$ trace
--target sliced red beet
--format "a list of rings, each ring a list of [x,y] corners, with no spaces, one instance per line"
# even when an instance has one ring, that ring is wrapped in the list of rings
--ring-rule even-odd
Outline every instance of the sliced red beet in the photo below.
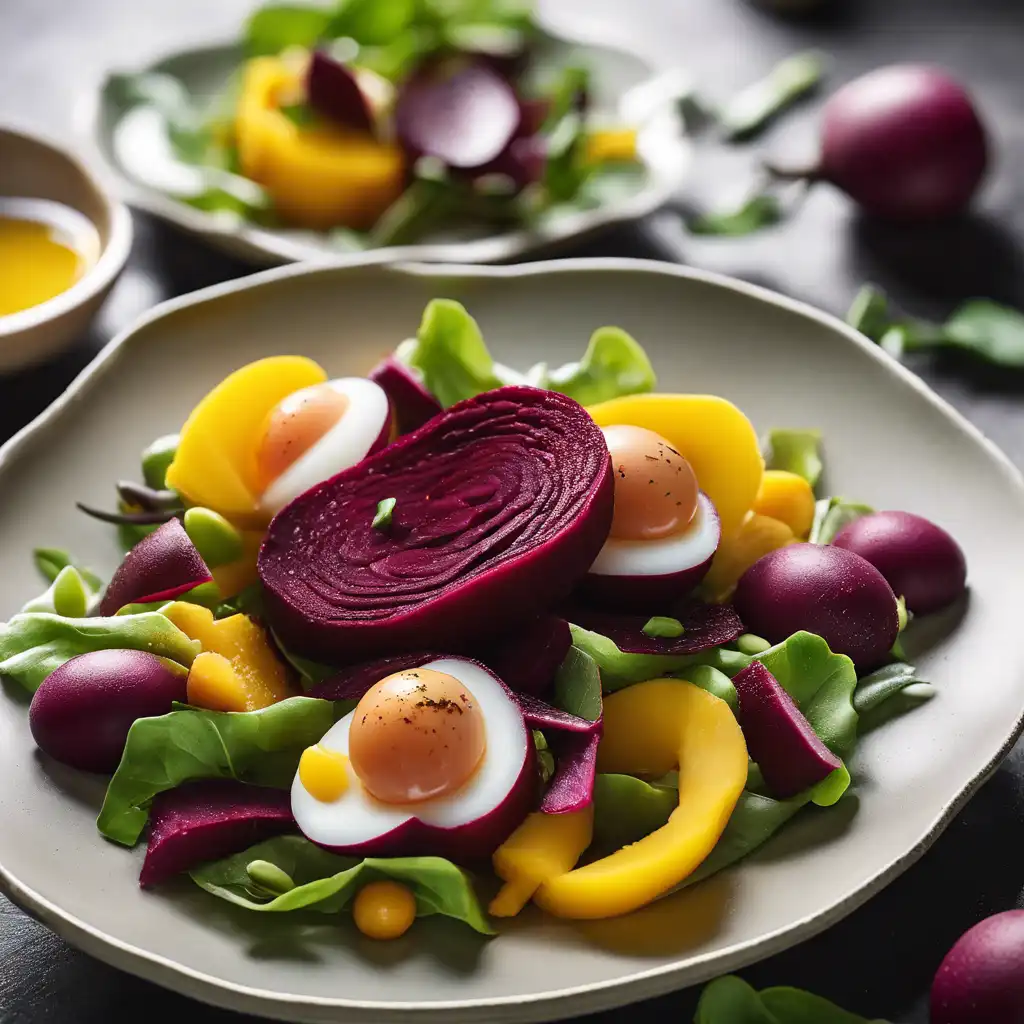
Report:
[[[401,144],[414,158],[425,155],[438,158],[449,168],[470,171],[485,167],[501,155],[518,132],[522,118],[520,103],[511,84],[486,62],[451,58],[426,63],[403,84],[394,109],[396,130]]]
[[[754,661],[732,679],[738,695],[738,716],[751,758],[759,765],[766,784],[772,795],[780,799],[787,799],[817,784],[842,765],[842,761],[822,742],[790,696],[763,664]]]
[[[571,632],[567,620],[554,616],[545,616],[508,637],[504,638],[482,655],[481,660],[514,691],[539,696],[548,690],[572,643]]]
[[[231,780],[213,780],[191,783],[162,793],[154,799],[150,814],[150,833],[147,851],[140,877],[140,886],[153,886],[200,864],[226,857],[274,836],[295,830],[289,791],[248,785]]]
[[[369,133],[374,132],[374,120],[371,107],[354,74],[347,66],[321,51],[315,51],[309,63],[306,78],[306,95],[309,106],[324,117],[340,125]]]
[[[593,561],[610,529],[613,496],[610,463],[602,433],[579,403],[554,392],[517,386],[494,390],[455,405],[413,433],[302,495],[273,519],[258,559],[268,621],[288,650],[330,664],[343,664],[384,654],[433,648],[453,653],[473,652],[498,635],[510,633],[565,599]],[[372,527],[379,501],[396,498],[389,527]]]
[[[212,581],[212,574],[179,520],[175,518],[170,520],[145,537],[130,550],[115,573],[99,605],[99,615],[112,615],[127,604],[171,600],[201,584]]]
[[[744,631],[743,623],[732,606],[708,604],[694,601],[674,609],[673,615],[683,625],[683,634],[673,638],[647,636],[642,630],[650,617],[610,613],[579,607],[568,608],[565,613],[569,620],[586,629],[608,637],[625,653],[638,654],[679,655],[694,654],[732,642]]]
[[[388,357],[375,367],[368,376],[383,389],[388,396],[399,436],[414,431],[443,410],[441,405],[419,381],[411,370],[393,357]]]

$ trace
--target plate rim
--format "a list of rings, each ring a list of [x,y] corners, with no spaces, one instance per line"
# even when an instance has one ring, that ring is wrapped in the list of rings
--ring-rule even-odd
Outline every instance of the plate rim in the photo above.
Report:
[[[481,998],[418,1002],[385,1002],[285,993],[229,982],[114,937],[67,912],[21,882],[0,863],[0,890],[29,914],[84,951],[120,969],[215,1005],[260,1015],[314,1022],[349,1019],[353,1013],[367,1012],[382,1020],[446,1021],[541,1021],[598,1011],[661,995],[746,966],[815,936],[859,907],[919,860],[1004,759],[1024,731],[1024,700],[995,755],[948,800],[913,846],[895,858],[843,898],[770,933],[720,952],[684,959],[689,979],[683,987],[675,980],[685,964],[679,962],[638,970],[625,979],[603,980],[549,992]],[[803,302],[726,275],[657,261],[624,257],[589,257],[542,261],[514,266],[394,264],[378,250],[356,261],[287,265],[219,284],[160,303],[117,334],[70,384],[63,394],[0,447],[0,478],[58,422],[66,409],[84,399],[147,326],[178,311],[294,277],[341,274],[372,268],[387,275],[436,278],[506,278],[581,273],[633,273],[688,280],[735,292],[810,319],[835,332],[908,385],[984,449],[1010,485],[1024,499],[1024,476],[999,447],[928,385],[840,319]]]
[[[74,129],[105,183],[121,201],[173,225],[252,264],[276,266],[293,261],[359,265],[362,255],[383,253],[389,261],[465,264],[490,264],[513,260],[583,240],[599,231],[640,220],[665,206],[681,189],[693,162],[693,145],[681,119],[677,118],[677,145],[684,165],[674,181],[655,171],[649,184],[624,200],[573,213],[570,220],[580,225],[570,230],[545,230],[538,234],[522,229],[466,241],[400,245],[347,253],[328,250],[246,222],[218,223],[217,216],[191,207],[127,175],[108,154],[101,130],[104,91],[113,75],[148,71],[186,54],[210,53],[240,48],[238,38],[159,52],[133,68],[106,68],[81,95],[73,111]],[[670,83],[680,80],[679,69],[660,70],[649,58],[631,47],[608,40],[573,35],[543,23],[540,30],[548,37],[566,44],[611,51],[636,60],[645,70],[645,78],[620,96],[619,102],[662,81]],[[649,122],[670,115],[671,101],[661,99],[648,114]]]

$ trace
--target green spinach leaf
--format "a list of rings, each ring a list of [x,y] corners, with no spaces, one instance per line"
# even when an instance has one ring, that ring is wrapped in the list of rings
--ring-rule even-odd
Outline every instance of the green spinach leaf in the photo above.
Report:
[[[130,729],[121,761],[109,784],[97,824],[101,834],[128,847],[134,845],[148,820],[149,806],[157,794],[194,779],[230,778],[255,784],[283,787],[290,785],[303,749],[317,742],[335,721],[332,702],[305,697],[293,697],[255,712],[217,712],[198,709],[176,710],[162,716],[137,720]]]
[[[14,680],[33,693],[46,677],[75,656],[97,650],[120,649],[143,650],[189,667],[200,650],[199,643],[190,639],[164,616],[156,612],[124,616],[81,618],[68,618],[44,611],[15,615],[8,623],[0,625],[0,674]]]
[[[554,682],[554,704],[561,709],[588,721],[596,721],[602,714],[602,686],[601,677],[596,663],[589,655],[572,645],[556,674]]]
[[[816,487],[823,469],[823,464],[820,452],[821,431],[812,429],[773,429],[769,434],[767,441],[768,455],[766,459],[766,468],[773,470],[783,470],[800,476],[808,482],[812,489]]]
[[[244,33],[246,50],[250,56],[275,55],[290,47],[312,48],[326,34],[332,20],[332,11],[327,7],[308,4],[269,4],[256,10],[248,20]]]
[[[666,824],[670,815],[678,804],[678,791],[673,787],[648,783],[631,775],[598,773],[595,778],[593,797],[594,805],[594,853],[602,855],[638,841]]]
[[[760,192],[746,198],[737,207],[707,212],[690,219],[687,225],[690,232],[697,235],[739,237],[750,234],[778,223],[783,217],[783,207],[778,196],[769,192]]]
[[[941,329],[942,339],[947,346],[963,350],[994,364],[1024,370],[1024,313],[989,300],[973,299],[959,307]],[[908,348],[925,347],[919,340],[909,337],[906,344]]]
[[[490,935],[493,931],[479,903],[468,875],[450,862],[439,857],[367,858],[361,861],[335,855],[298,836],[283,836],[263,842],[241,853],[191,871],[191,878],[205,890],[236,905],[255,911],[275,913],[306,909],[330,914],[344,911],[363,884],[380,879],[394,880],[408,886],[416,896],[417,916],[444,915],[463,922],[481,934]],[[295,887],[279,895],[268,892],[260,896],[247,870],[248,864],[258,860],[270,863],[282,870],[296,883]]]
[[[815,513],[809,537],[809,543],[828,545],[845,526],[859,518],[875,511],[872,507],[861,503],[851,502],[839,497],[823,498],[816,502]]]
[[[790,987],[774,987],[757,992],[743,980],[734,976],[724,976],[708,984],[703,991],[693,1024],[887,1024],[880,1020],[869,1021],[865,1018],[841,1009],[834,1004],[816,995]]]

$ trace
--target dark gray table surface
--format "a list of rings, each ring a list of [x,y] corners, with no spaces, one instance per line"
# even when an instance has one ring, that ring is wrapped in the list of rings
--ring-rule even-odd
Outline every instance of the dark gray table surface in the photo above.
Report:
[[[1024,6],[1013,0],[832,0],[832,15],[806,22],[779,20],[735,0],[554,0],[544,8],[555,24],[633,47],[664,67],[686,67],[711,97],[726,97],[791,51],[813,45],[831,53],[835,82],[896,59],[946,65],[971,83],[988,117],[1000,158],[975,215],[952,224],[916,230],[887,227],[860,218],[843,198],[826,187],[816,191],[793,221],[761,236],[740,240],[688,239],[671,211],[610,234],[574,254],[668,258],[736,275],[841,313],[863,280],[875,281],[915,314],[939,317],[964,297],[982,295],[1024,306]],[[1024,747],[1020,746],[924,858],[877,898],[823,935],[743,973],[756,985],[793,984],[816,990],[859,1012],[906,1024],[926,1022],[927,986],[943,954],[962,931],[988,913],[1024,904]],[[0,122],[37,128],[67,140],[76,131],[76,110],[106,68],[135,66],[164,51],[231,35],[249,5],[245,0],[0,0]],[[114,1020],[186,1018],[195,1024],[226,1024],[243,1019],[167,994],[81,954],[0,898],[0,1020],[6,1024],[107,1024]],[[148,217],[136,215],[136,240],[129,267],[88,337],[55,364],[0,382],[0,440],[13,432],[61,392],[105,340],[157,301],[251,271]],[[1024,466],[1024,379],[957,361],[923,359],[913,365],[926,380]],[[810,104],[776,127],[758,147],[728,150],[702,145],[686,196],[710,203],[743,186],[759,149],[800,153],[813,141],[816,104]],[[696,998],[687,992],[588,1019],[596,1024],[633,1020],[688,1021]]]

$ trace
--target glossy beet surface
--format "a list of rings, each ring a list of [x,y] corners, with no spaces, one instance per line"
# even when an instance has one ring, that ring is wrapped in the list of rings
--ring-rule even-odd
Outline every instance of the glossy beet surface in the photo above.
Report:
[[[141,540],[130,550],[115,573],[99,605],[99,615],[112,615],[129,603],[171,600],[194,587],[213,579],[210,571],[179,520],[175,517]]]
[[[419,381],[411,370],[393,357],[388,357],[375,367],[368,376],[382,388],[388,396],[397,432],[402,435],[412,432],[442,411],[442,406]]]
[[[155,885],[206,862],[217,860],[246,849],[273,836],[296,830],[288,791],[248,785],[232,780],[211,780],[191,783],[160,794],[154,799],[150,813],[150,828],[148,846],[139,880],[142,887]]]
[[[848,655],[860,669],[875,667],[884,660],[897,637],[899,625],[896,597],[883,576],[867,560],[842,548],[802,543],[781,548],[762,557],[741,577],[734,598],[734,606],[748,630],[777,644],[801,629],[822,635],[833,652]]]
[[[1011,910],[985,919],[964,934],[945,957],[934,979],[931,994],[931,1024],[1024,1024],[1024,910]]]
[[[758,764],[771,795],[781,799],[787,799],[817,784],[842,765],[842,761],[825,746],[789,695],[765,666],[756,660],[732,679],[737,692],[739,711],[738,716],[751,759]]]
[[[820,175],[840,187],[868,212],[895,219],[916,220],[946,216],[958,212],[969,203],[984,177],[988,161],[986,133],[971,99],[961,84],[940,69],[921,65],[896,65],[876,70],[847,84],[830,99],[824,111]]]
[[[171,711],[173,702],[186,700],[187,669],[147,652],[132,650],[102,650],[76,656],[49,675],[37,689],[30,706],[29,721],[33,737],[40,749],[56,760],[81,769],[99,772],[112,772],[120,761],[128,731],[135,719],[161,715]]]
[[[846,526],[833,540],[833,544],[859,554],[878,569],[898,596],[903,596],[910,611],[917,615],[939,610],[956,600],[966,587],[967,566],[963,551],[950,534],[927,519],[907,512],[883,511],[862,517]]]
[[[310,61],[306,78],[307,101],[313,110],[339,125],[371,134],[374,129],[373,114],[369,103],[362,91],[356,78],[348,67],[321,51],[315,51]]]
[[[580,405],[558,393],[510,386],[455,405],[420,429],[300,497],[273,519],[258,560],[267,616],[276,634],[289,649],[332,665],[423,648],[463,653],[477,650],[492,637],[509,633],[560,602],[588,569],[608,533],[612,511],[612,474],[603,435]],[[371,526],[379,502],[387,496],[397,498],[389,528]]]

